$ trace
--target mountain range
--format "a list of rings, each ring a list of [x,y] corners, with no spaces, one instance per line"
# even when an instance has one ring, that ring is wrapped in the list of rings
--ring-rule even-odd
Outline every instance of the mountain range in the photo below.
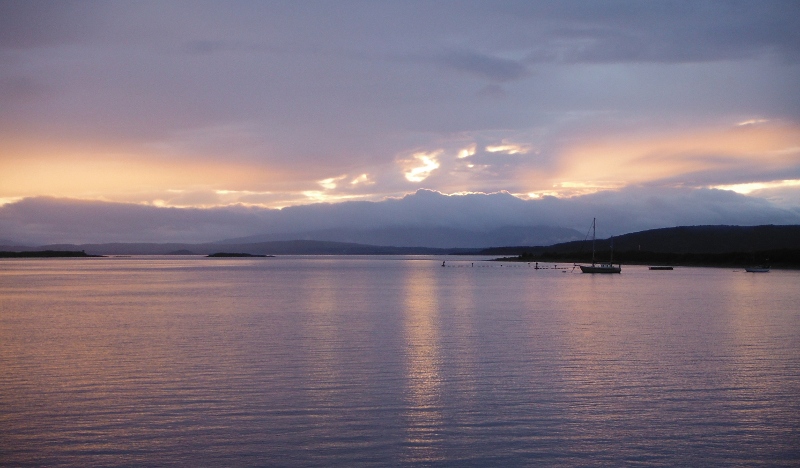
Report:
[[[216,242],[218,244],[242,244],[298,240],[336,242],[399,247],[420,247],[442,249],[471,249],[510,245],[551,245],[580,239],[584,236],[574,229],[546,226],[509,226],[483,231],[437,226],[393,226],[373,229],[335,229],[267,234],[228,239]]]
[[[265,234],[203,243],[117,243],[53,244],[30,246],[7,241],[0,245],[0,250],[28,250],[39,249],[62,250],[76,249],[95,254],[130,255],[185,253],[207,254],[222,251],[237,251],[261,254],[445,254],[465,250],[474,251],[487,247],[507,245],[547,245],[581,238],[581,233],[572,229],[544,226],[510,226],[484,231],[434,226],[425,227],[415,226],[396,226],[376,229],[326,229],[322,230]]]
[[[528,253],[571,254],[591,251],[589,240],[570,240],[566,242],[516,242],[520,239],[549,240],[562,238],[573,239],[581,236],[574,230],[539,226],[534,228],[514,227],[500,228],[486,233],[444,228],[404,228],[357,231],[335,230],[288,234],[307,238],[284,239],[276,235],[253,236],[208,243],[128,243],[54,244],[38,246],[0,245],[2,251],[62,250],[83,251],[90,254],[117,255],[209,254],[217,252],[238,252],[256,254],[289,255],[345,255],[349,254],[372,255],[392,254],[397,255],[425,254],[434,255],[454,254],[517,255]],[[643,231],[597,240],[595,246],[597,251],[609,251],[613,245],[614,252],[640,252],[686,254],[718,254],[734,252],[749,253],[785,249],[800,250],[800,225],[763,225],[759,226],[686,226]],[[341,241],[349,239],[374,240],[377,244]],[[482,248],[479,243],[493,243],[498,247]],[[469,247],[470,238],[477,244]],[[401,245],[385,245],[391,242]]]

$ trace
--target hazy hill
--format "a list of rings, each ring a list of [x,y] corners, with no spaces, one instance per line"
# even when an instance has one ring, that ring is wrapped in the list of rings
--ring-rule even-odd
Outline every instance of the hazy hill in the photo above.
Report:
[[[524,245],[488,248],[444,248],[373,245],[358,243],[297,239],[291,240],[260,242],[236,242],[192,244],[184,243],[163,243],[54,244],[34,247],[0,246],[0,250],[84,250],[89,254],[123,255],[199,254],[206,255],[220,251],[259,254],[287,255],[291,254],[308,255],[357,254],[368,255],[393,254],[451,254],[478,253],[486,255],[519,255],[526,252],[540,254],[546,252],[558,254],[577,252],[589,253],[591,249],[590,241],[576,241],[549,245]],[[613,238],[615,252],[641,252],[687,254],[718,254],[735,252],[746,253],[763,252],[785,249],[800,250],[800,225],[789,225],[783,226],[765,225],[761,226],[690,226],[649,230],[622,235]],[[609,251],[611,239],[600,239],[596,241],[596,251]],[[511,239],[515,239],[513,229],[507,229]],[[393,231],[385,235],[397,236],[401,231]],[[498,236],[496,245],[502,245],[502,236]],[[564,230],[566,236],[572,230]],[[523,235],[526,228],[520,228]]]
[[[547,245],[580,239],[584,236],[578,231],[566,228],[546,226],[506,226],[486,231],[480,231],[446,227],[426,226],[393,226],[379,229],[331,229],[311,231],[256,235],[219,241],[220,244],[238,244],[298,240],[306,240],[351,243],[384,246],[442,248],[446,249],[459,248],[482,248],[507,245]]]
[[[466,249],[440,249],[420,247],[408,247],[378,246],[349,243],[299,240],[287,241],[229,244],[206,243],[202,244],[164,243],[116,243],[94,244],[55,244],[33,247],[16,247],[0,246],[0,250],[30,251],[35,250],[84,251],[91,254],[108,255],[206,255],[222,251],[242,253],[274,255],[399,255],[465,253]]]
[[[800,224],[800,211],[773,206],[764,200],[722,190],[655,189],[649,186],[563,199],[551,197],[525,201],[508,193],[448,195],[423,189],[399,199],[390,198],[379,202],[351,201],[292,206],[280,210],[240,206],[208,208],[170,208],[133,204],[41,197],[27,198],[0,206],[0,237],[14,241],[4,245],[39,245],[68,242],[81,244],[114,242],[199,243],[259,234],[281,234],[244,240],[250,242],[304,239],[381,245],[476,248],[509,245],[549,245],[582,238],[594,217],[598,218],[598,234],[604,237],[666,226]],[[544,226],[573,228],[572,237],[531,234],[507,236],[501,232],[505,226]],[[455,231],[424,233],[426,227],[443,226],[467,231],[463,237]],[[398,236],[389,235],[398,225],[403,232]],[[474,233],[491,233],[482,238]]]

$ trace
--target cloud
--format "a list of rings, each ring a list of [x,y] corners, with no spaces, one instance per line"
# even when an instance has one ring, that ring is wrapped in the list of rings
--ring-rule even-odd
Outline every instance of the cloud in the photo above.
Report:
[[[33,102],[37,99],[46,96],[48,92],[48,88],[33,78],[24,76],[10,76],[8,77],[0,77],[0,105],[9,106],[23,104],[26,102]]]
[[[795,150],[800,144],[800,130],[795,126],[739,126],[732,128],[714,128],[670,134],[627,137],[622,135],[587,141],[568,149],[561,160],[562,168],[558,176],[565,181],[602,184],[683,184],[697,187],[722,184],[722,180],[746,180],[763,182],[768,173],[774,178],[784,178],[800,170],[800,151]]]
[[[412,154],[410,158],[399,161],[405,167],[404,172],[405,178],[411,182],[421,182],[428,178],[432,172],[440,167],[438,157],[442,152],[442,150],[431,152],[419,152]]]
[[[0,3],[0,49],[20,49],[49,46],[80,42],[89,39],[97,31],[99,22],[105,10],[104,4],[92,4],[85,2],[66,1],[55,4],[45,1],[7,0]]]
[[[337,188],[338,183],[347,177],[347,175],[342,175],[340,176],[328,178],[318,181],[319,184],[322,188],[330,190]]]
[[[800,46],[795,20],[800,13],[800,6],[794,1],[767,1],[748,5],[738,2],[697,2],[676,0],[659,2],[603,2],[581,1],[549,2],[515,2],[501,4],[497,7],[538,27],[537,45],[531,49],[528,59],[533,62],[605,63],[622,62],[678,63],[743,59],[773,54],[795,62],[800,56]]]
[[[0,1],[0,199],[45,196],[198,207],[241,203],[275,208],[322,201],[379,200],[427,187],[444,193],[483,192],[570,196],[626,186],[708,187],[799,178],[796,152],[788,145],[773,145],[764,135],[788,134],[795,147],[800,119],[798,3],[793,1],[734,2],[540,1],[466,2],[341,2],[284,3],[274,2],[185,3]],[[729,129],[739,123],[738,130],[762,134],[748,142]],[[510,143],[530,151],[489,150]],[[791,187],[782,189],[782,201],[792,200]]]
[[[598,219],[598,235],[607,236],[647,229],[683,225],[718,224],[745,225],[772,224],[800,224],[800,210],[729,191],[709,189],[676,189],[641,187],[630,187],[617,191],[606,191],[568,199],[545,197],[534,200],[524,200],[506,193],[447,195],[425,190],[400,198],[376,202],[359,201],[303,205],[276,210],[238,206],[206,209],[186,208],[166,208],[153,206],[47,198],[31,198],[0,206],[0,237],[28,244],[106,242],[202,242],[260,234],[303,232],[330,229],[379,229],[385,227],[447,227],[486,231],[506,226],[557,226],[585,231],[594,216]]]
[[[483,87],[476,92],[476,95],[482,98],[486,98],[498,100],[504,99],[508,96],[504,89],[500,85],[496,84],[490,84]]]
[[[485,150],[490,153],[500,153],[509,155],[520,154],[524,154],[530,151],[530,145],[521,145],[503,142],[497,145],[492,145],[486,146]]]
[[[362,185],[373,185],[375,182],[371,180],[368,174],[364,173],[357,176],[353,178],[350,182],[351,186]]]
[[[445,66],[458,71],[469,73],[478,77],[498,82],[504,82],[519,79],[527,76],[528,72],[526,65],[515,60],[492,56],[469,51],[452,51],[443,54],[435,58],[435,61]]]

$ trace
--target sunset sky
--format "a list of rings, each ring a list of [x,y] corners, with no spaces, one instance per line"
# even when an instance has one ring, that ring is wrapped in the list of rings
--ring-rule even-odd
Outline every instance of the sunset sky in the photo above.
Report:
[[[44,203],[96,203],[128,210],[131,205],[253,213],[316,203],[397,199],[425,188],[446,195],[506,193],[531,204],[554,197],[568,204],[605,197],[623,208],[649,194],[671,202],[726,190],[739,202],[776,215],[752,222],[800,223],[800,1],[704,1],[526,1],[78,2],[2,1],[0,8],[0,237],[25,236],[25,225],[42,224],[26,207]],[[712,215],[707,223],[727,222]]]

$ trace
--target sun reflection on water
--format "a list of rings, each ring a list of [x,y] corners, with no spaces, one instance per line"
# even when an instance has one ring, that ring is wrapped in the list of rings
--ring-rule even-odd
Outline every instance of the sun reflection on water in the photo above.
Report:
[[[435,292],[433,269],[417,268],[411,270],[406,278],[405,291],[405,310],[404,331],[406,338],[406,373],[407,391],[406,398],[407,410],[405,415],[407,435],[406,441],[409,451],[409,462],[428,462],[441,459],[442,455],[437,450],[441,437],[442,420],[441,397],[440,351],[439,347],[440,335],[437,298]]]

